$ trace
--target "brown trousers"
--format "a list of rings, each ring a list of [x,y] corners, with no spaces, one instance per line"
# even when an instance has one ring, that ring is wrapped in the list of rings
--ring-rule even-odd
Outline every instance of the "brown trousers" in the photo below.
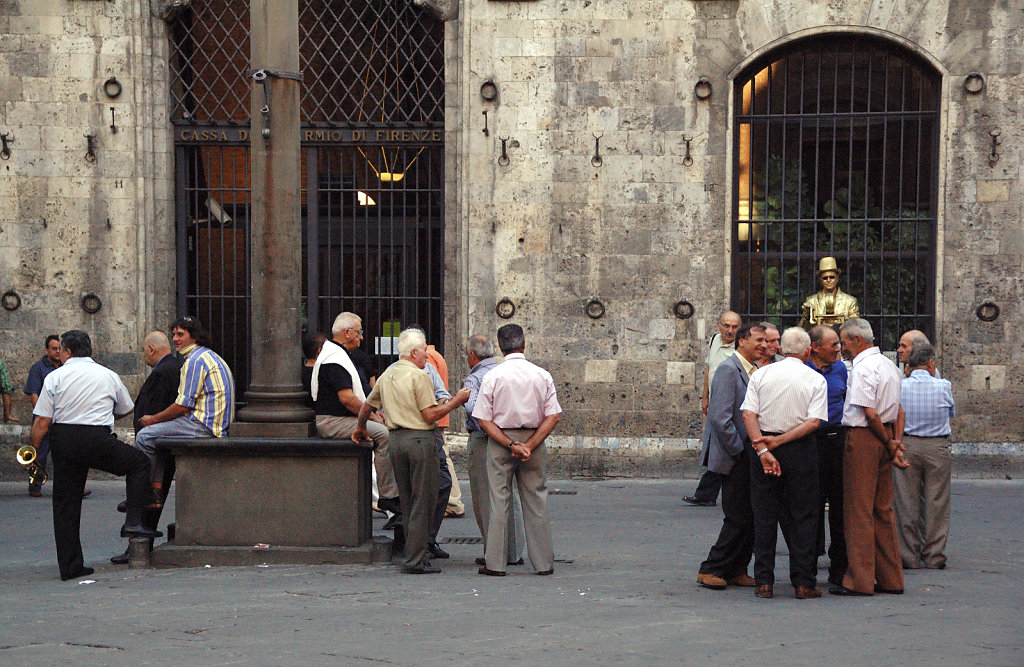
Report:
[[[893,507],[892,461],[887,446],[878,440],[867,427],[853,427],[848,430],[844,464],[844,524],[848,559],[849,563],[843,582],[845,588],[872,595],[876,582],[880,588],[888,590],[903,590],[904,584]]]

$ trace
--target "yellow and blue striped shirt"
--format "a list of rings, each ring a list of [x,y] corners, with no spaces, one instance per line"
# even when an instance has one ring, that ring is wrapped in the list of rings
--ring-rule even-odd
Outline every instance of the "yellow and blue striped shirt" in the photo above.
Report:
[[[175,402],[180,405],[190,409],[189,417],[205,425],[217,437],[224,437],[234,416],[234,382],[230,368],[221,357],[208,348],[194,344],[179,351],[185,358],[181,371],[178,395]]]

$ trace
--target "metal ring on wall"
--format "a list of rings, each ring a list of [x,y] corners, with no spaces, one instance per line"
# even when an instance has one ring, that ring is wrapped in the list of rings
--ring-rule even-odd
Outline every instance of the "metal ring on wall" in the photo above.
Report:
[[[675,316],[679,319],[687,319],[693,316],[695,312],[694,306],[688,300],[679,300],[674,306],[673,311]]]
[[[516,308],[514,303],[507,297],[504,297],[498,301],[495,306],[495,313],[500,317],[504,319],[510,319],[515,314]]]
[[[12,289],[5,291],[0,298],[0,303],[6,311],[13,311],[18,309],[22,302],[19,294]]]
[[[602,317],[606,311],[604,304],[599,299],[592,299],[585,305],[585,314],[592,319],[598,319]]]
[[[976,308],[976,315],[982,322],[994,322],[999,316],[1001,311],[998,305],[990,301],[986,300]]]
[[[985,87],[985,81],[983,76],[977,72],[971,72],[965,77],[963,85],[965,91],[970,94],[977,94],[983,91]]]
[[[82,297],[81,306],[84,311],[90,314],[94,314],[102,308],[102,301],[95,293],[90,292]]]
[[[104,82],[103,89],[106,96],[111,99],[117,98],[121,93],[123,89],[122,84],[113,76]]]

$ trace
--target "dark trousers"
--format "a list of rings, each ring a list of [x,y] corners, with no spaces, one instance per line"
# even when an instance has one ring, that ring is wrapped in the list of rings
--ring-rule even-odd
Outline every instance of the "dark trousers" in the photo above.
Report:
[[[399,497],[402,510],[402,523],[405,536],[405,544],[403,566],[407,569],[415,569],[425,566],[428,561],[426,554],[432,519],[437,500],[439,477],[439,469],[433,430],[396,429],[390,432],[389,451],[399,490]]]
[[[751,508],[749,459],[751,455],[748,444],[740,454],[730,473],[722,477],[722,508],[724,515],[722,527],[717,541],[710,551],[706,560],[700,565],[699,572],[705,574],[711,574],[727,579],[746,573],[751,558],[754,542],[754,521]]]
[[[846,433],[844,427],[828,427],[815,432],[819,471],[819,517],[817,525],[817,555],[825,555],[825,504],[829,503],[828,519],[830,543],[827,551],[830,561],[828,581],[840,586],[847,567],[847,562],[843,515],[843,455]]]
[[[109,427],[60,424],[50,424],[49,435],[54,470],[53,489],[53,509],[54,531],[58,564],[62,579],[75,578],[85,566],[80,537],[80,526],[82,497],[89,469],[96,469],[117,475],[126,476],[127,510],[126,524],[137,525],[141,522],[141,509],[150,487],[150,464],[145,454],[118,440]]]
[[[447,459],[443,448],[444,442],[443,429],[437,428],[434,432],[439,469],[439,485],[437,501],[434,508],[429,539],[430,543],[436,543],[437,536],[446,511],[452,487],[452,479],[447,464]]]
[[[46,472],[47,459],[50,448],[48,436],[43,438],[36,452],[37,457],[35,461],[41,471]],[[29,482],[29,490],[40,490],[42,485],[36,485]]]
[[[702,502],[712,502],[716,500],[723,485],[724,475],[707,469],[702,476],[693,495],[696,500]]]
[[[816,586],[817,558],[815,544],[818,513],[818,462],[815,441],[813,434],[780,446],[772,451],[782,470],[781,477],[768,476],[764,472],[759,458],[751,449],[749,470],[755,530],[754,553],[754,577],[758,585],[774,583],[774,571],[778,530],[780,525],[790,553],[790,578],[794,586]]]

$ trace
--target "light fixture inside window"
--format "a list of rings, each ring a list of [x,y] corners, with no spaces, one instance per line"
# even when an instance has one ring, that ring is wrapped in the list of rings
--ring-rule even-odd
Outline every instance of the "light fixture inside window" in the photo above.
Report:
[[[404,172],[379,172],[379,178],[381,182],[399,182],[404,178],[405,174]]]
[[[360,206],[376,206],[376,201],[365,192],[363,191],[357,191],[357,201]]]

